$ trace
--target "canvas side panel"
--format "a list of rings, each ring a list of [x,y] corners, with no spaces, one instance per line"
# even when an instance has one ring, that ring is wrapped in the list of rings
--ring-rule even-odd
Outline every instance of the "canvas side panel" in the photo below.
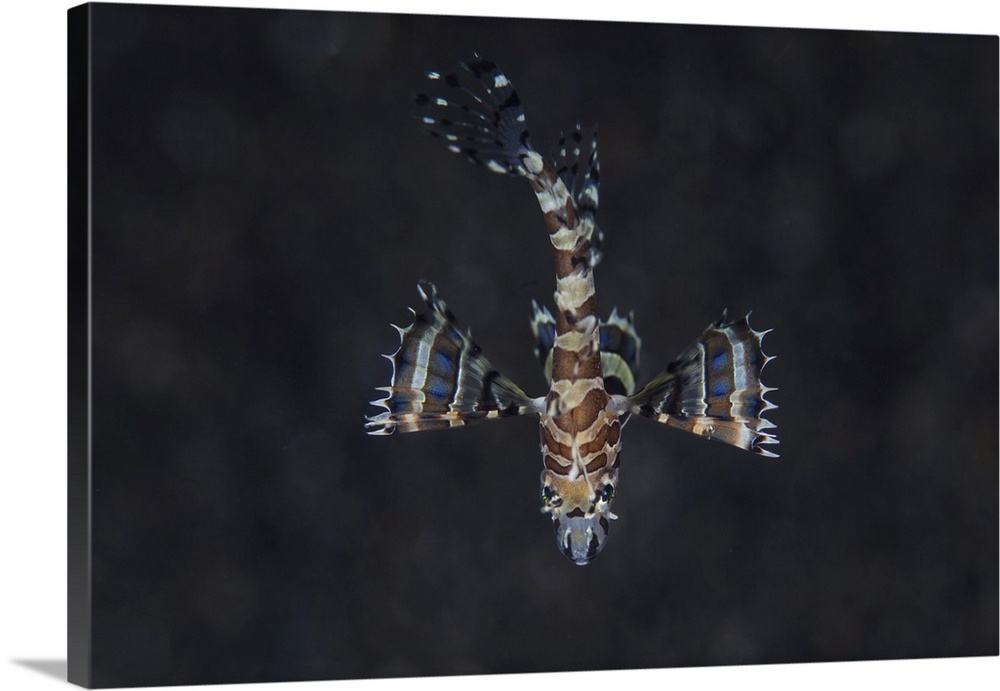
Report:
[[[85,5],[68,10],[68,277],[68,412],[68,609],[67,674],[69,682],[89,688],[91,681],[91,479],[90,396],[90,212],[91,189],[90,166],[90,128],[91,6]]]

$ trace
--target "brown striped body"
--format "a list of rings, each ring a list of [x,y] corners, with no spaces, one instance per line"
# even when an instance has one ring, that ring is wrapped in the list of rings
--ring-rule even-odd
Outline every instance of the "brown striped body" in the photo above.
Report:
[[[609,409],[610,398],[604,386],[591,243],[594,226],[579,217],[573,197],[554,169],[546,162],[535,170],[528,160],[529,179],[543,211],[555,257],[556,291],[555,338],[551,353],[551,384],[540,419],[540,435],[544,469],[541,478],[545,507],[552,515],[560,550],[577,564],[588,564],[602,549],[609,529],[610,505],[617,484],[620,425],[618,413]]]

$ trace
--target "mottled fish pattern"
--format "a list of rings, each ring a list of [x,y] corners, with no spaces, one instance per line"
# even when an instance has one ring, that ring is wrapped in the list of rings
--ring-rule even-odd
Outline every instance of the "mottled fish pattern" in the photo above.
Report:
[[[772,389],[761,384],[760,371],[773,358],[762,351],[763,332],[751,329],[747,317],[731,321],[724,314],[662,372],[638,390],[640,341],[631,313],[626,319],[613,312],[605,321],[598,317],[593,269],[601,260],[605,235],[597,224],[600,166],[597,151],[597,129],[585,135],[579,124],[560,138],[557,156],[550,163],[532,146],[522,103],[508,78],[490,61],[477,57],[450,72],[427,72],[434,89],[416,97],[423,126],[451,150],[492,171],[528,179],[541,208],[556,262],[555,314],[535,303],[531,326],[536,341],[535,352],[550,388],[545,395],[533,398],[494,368],[428,282],[417,286],[425,306],[408,328],[396,327],[402,343],[389,358],[394,371],[384,397],[371,403],[384,409],[366,420],[368,433],[378,435],[462,426],[484,420],[529,414],[539,416],[540,430],[542,512],[551,515],[560,551],[579,566],[589,563],[603,550],[614,514],[611,510],[618,484],[622,427],[631,415],[642,417],[765,456],[777,456],[768,447],[778,442],[764,413],[777,407],[765,398]]]

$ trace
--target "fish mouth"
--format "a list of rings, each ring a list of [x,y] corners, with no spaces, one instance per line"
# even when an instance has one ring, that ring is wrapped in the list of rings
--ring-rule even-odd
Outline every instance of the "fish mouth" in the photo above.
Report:
[[[583,517],[565,518],[554,522],[558,549],[563,555],[580,567],[591,563],[603,549],[607,536],[605,526],[608,522],[600,522],[600,517],[596,515]]]

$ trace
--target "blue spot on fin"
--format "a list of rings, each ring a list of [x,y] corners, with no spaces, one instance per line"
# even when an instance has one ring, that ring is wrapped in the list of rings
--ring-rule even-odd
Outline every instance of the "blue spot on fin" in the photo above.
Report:
[[[712,370],[720,370],[726,366],[728,355],[727,351],[721,351],[713,357],[710,365]]]

